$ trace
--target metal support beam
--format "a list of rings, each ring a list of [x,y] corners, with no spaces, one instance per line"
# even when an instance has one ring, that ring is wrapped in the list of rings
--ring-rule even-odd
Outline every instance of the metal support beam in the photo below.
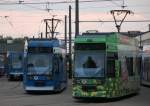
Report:
[[[41,40],[43,37],[43,33],[41,31]]]
[[[52,18],[52,23],[51,21],[52,25],[51,27],[52,27],[51,31],[52,30],[51,34],[53,39],[54,37],[54,18]]]
[[[71,80],[72,76],[72,41],[71,43],[72,36],[71,38],[72,34],[72,30],[70,29],[72,29],[71,25],[72,27],[71,22],[71,6],[69,4],[69,77]]]
[[[47,21],[44,22],[46,22],[46,27],[45,36],[47,39],[47,37],[48,25]]]
[[[44,19],[44,21],[46,24],[46,33],[45,31],[46,38],[48,38],[48,34],[51,34],[51,38],[54,38],[54,36],[56,32],[55,32],[57,27],[61,20],[59,19],[52,18],[50,19]]]
[[[128,14],[134,13],[129,10],[111,10],[110,12],[113,16],[118,33],[119,31],[120,33],[121,26]],[[116,14],[118,16],[124,13],[125,14],[120,22],[120,24],[116,22],[118,22],[116,18]]]
[[[75,36],[79,35],[79,0],[76,0],[75,5]]]
[[[65,35],[65,39],[64,37],[65,41],[65,46],[67,51],[67,15],[65,15],[65,30],[64,28]]]

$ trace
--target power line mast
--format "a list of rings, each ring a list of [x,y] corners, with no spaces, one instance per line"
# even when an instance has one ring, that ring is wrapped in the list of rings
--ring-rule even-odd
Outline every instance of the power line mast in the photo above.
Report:
[[[118,32],[120,32],[121,28],[121,26],[128,14],[129,15],[134,13],[130,10],[124,10],[124,8],[128,6],[125,5],[125,1],[123,0],[123,2],[121,8],[123,9],[119,10],[111,10],[110,12],[112,15],[115,22],[116,27]],[[118,20],[117,18],[121,17],[119,18],[122,18]]]
[[[54,35],[58,33],[57,31],[56,33],[56,30],[58,26],[58,24],[62,21],[59,19],[57,19],[53,17],[50,19],[44,19],[45,24],[46,26],[45,25],[46,28],[45,33],[45,37],[48,38],[49,37],[50,38],[54,38]]]
[[[75,3],[75,36],[79,35],[79,0],[76,0]]]
[[[123,23],[128,14],[134,13],[132,11],[128,10],[111,10],[110,12],[113,16],[118,33],[119,31],[120,33],[122,23]],[[117,20],[117,16],[121,16],[122,14],[122,19],[121,20]]]
[[[72,13],[71,9],[72,9],[71,5],[69,5],[69,77],[71,80],[72,76],[72,26],[71,22],[72,16],[71,17]]]

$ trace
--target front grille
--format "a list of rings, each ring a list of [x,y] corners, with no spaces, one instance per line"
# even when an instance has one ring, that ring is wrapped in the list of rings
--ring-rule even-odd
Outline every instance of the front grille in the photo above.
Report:
[[[91,92],[96,91],[96,86],[94,85],[83,85],[82,88],[83,91],[87,92]]]

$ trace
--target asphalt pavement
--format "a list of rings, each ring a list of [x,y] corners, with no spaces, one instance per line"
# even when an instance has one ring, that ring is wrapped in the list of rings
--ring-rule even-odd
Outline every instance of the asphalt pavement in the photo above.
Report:
[[[3,77],[4,78],[0,78],[0,106],[150,106],[150,88],[146,87],[141,87],[140,93],[136,95],[132,95],[132,96],[114,100],[108,100],[96,99],[92,100],[92,99],[83,101],[72,98],[72,89],[71,80],[69,80],[68,87],[67,89],[60,93],[51,94],[53,93],[45,94],[28,94],[24,91],[23,87],[22,82],[14,81],[8,81],[7,78]]]

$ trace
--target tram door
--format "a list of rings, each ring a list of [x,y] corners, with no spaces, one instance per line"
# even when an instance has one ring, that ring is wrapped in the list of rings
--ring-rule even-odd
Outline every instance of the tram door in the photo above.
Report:
[[[145,56],[143,59],[143,80],[150,81],[150,57]]]

